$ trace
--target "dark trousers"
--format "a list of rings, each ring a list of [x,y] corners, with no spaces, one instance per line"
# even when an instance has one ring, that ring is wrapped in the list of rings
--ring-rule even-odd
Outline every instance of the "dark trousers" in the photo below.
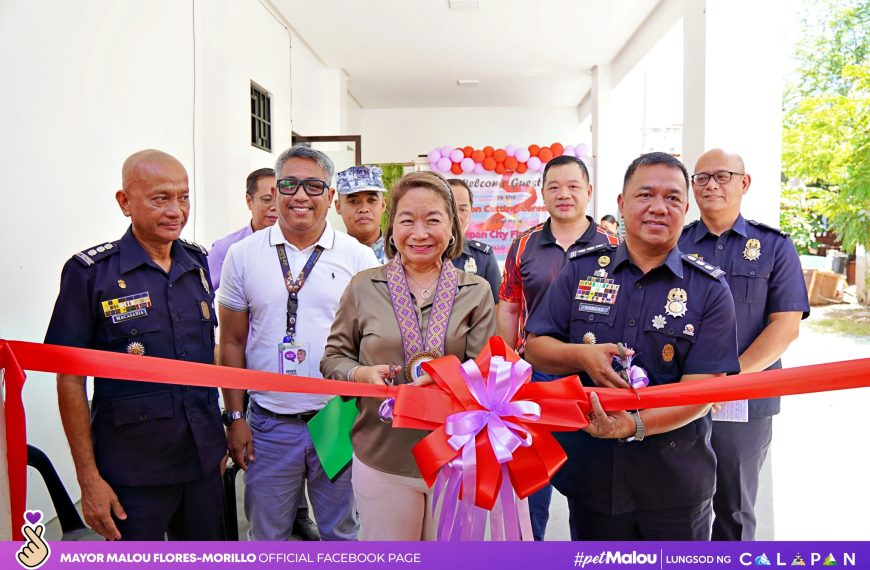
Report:
[[[208,475],[193,481],[179,484],[129,487],[125,486],[113,487],[127,516],[126,520],[113,519],[124,540],[155,541],[172,540],[214,541],[225,539],[223,523],[223,485],[219,470],[217,469]]]
[[[743,541],[755,540],[756,523],[755,508],[759,484],[759,474],[767,455],[772,437],[772,417],[750,418],[749,422],[713,422],[711,443],[717,457],[717,479],[716,490],[713,501],[714,519],[712,533],[712,540]]]
[[[590,541],[641,540],[670,541],[675,540],[705,541],[710,539],[710,523],[712,514],[711,501],[706,501],[692,506],[667,509],[640,510],[618,515],[610,515],[587,509],[568,496],[568,503],[572,530],[571,534],[572,540]]]
[[[545,537],[549,516],[549,511],[553,489],[552,485],[549,484],[528,497],[531,522],[534,540],[537,541],[543,541]],[[551,381],[564,376],[554,375],[539,371],[533,371],[531,381],[536,382],[542,382]]]

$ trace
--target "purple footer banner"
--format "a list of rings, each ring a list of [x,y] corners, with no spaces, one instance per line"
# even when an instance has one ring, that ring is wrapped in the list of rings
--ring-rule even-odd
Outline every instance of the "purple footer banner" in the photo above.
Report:
[[[704,542],[529,542],[379,543],[292,542],[280,543],[234,542],[220,543],[192,542],[128,542],[45,542],[35,534],[24,542],[0,542],[0,568],[90,569],[139,568],[229,569],[234,568],[266,569],[281,568],[460,570],[508,570],[624,568],[629,569],[687,569],[708,568],[719,569],[796,566],[870,569],[870,542]]]

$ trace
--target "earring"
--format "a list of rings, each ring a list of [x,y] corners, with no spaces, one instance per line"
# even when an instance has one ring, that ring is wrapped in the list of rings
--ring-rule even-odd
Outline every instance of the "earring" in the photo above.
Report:
[[[449,239],[448,245],[451,246],[456,242],[455,236],[451,236],[450,241]]]
[[[394,236],[392,234],[389,239],[389,243],[395,247],[396,245],[394,240]]]

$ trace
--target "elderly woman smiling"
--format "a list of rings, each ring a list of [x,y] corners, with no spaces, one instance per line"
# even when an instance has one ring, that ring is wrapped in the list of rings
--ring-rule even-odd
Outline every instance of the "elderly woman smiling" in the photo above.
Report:
[[[383,266],[358,273],[343,294],[321,364],[323,377],[378,384],[428,381],[419,368],[422,362],[451,353],[463,361],[476,356],[495,332],[494,304],[488,283],[479,277],[457,270],[449,261],[462,253],[463,239],[451,190],[446,180],[433,172],[421,172],[404,175],[391,190],[385,249],[390,261]],[[359,413],[351,433],[353,448],[352,481],[361,523],[361,540],[434,540],[430,493],[414,461],[411,448],[428,433],[421,430],[395,429],[379,416],[380,399],[359,398]]]

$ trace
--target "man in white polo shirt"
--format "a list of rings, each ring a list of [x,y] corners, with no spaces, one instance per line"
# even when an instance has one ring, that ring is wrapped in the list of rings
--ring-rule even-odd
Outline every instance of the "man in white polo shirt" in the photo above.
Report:
[[[330,186],[335,167],[324,153],[296,145],[281,154],[275,166],[278,223],[231,246],[223,268],[219,298],[221,365],[321,378],[318,367],[342,292],[354,274],[379,264],[372,250],[333,228],[325,219],[335,192]],[[327,477],[314,450],[306,424],[331,398],[319,395],[250,390],[251,402],[245,419],[243,412],[243,390],[223,389],[228,445],[233,460],[246,471],[245,510],[250,525],[249,538],[256,540],[286,540],[290,537],[298,502],[305,480],[321,537],[325,540],[355,540],[358,528],[349,469],[333,483]]]

